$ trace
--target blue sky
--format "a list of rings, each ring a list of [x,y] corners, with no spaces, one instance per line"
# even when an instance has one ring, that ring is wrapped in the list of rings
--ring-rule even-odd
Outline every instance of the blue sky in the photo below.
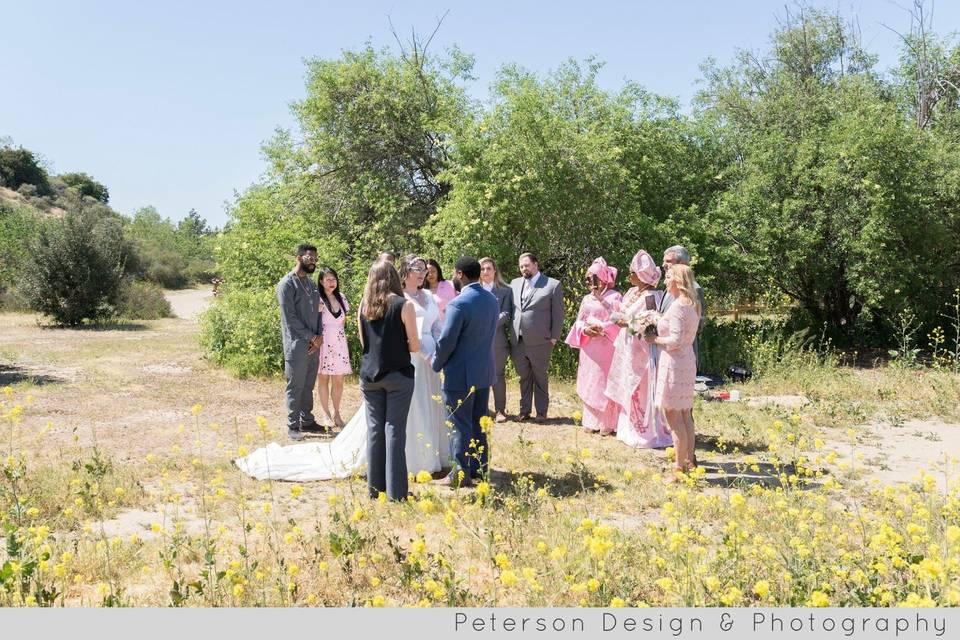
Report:
[[[176,221],[193,208],[218,227],[227,219],[223,204],[258,179],[264,169],[259,146],[277,128],[294,124],[287,105],[303,95],[304,57],[336,58],[343,49],[362,47],[368,40],[377,46],[395,46],[387,16],[402,34],[430,31],[444,12],[450,12],[432,46],[437,51],[454,44],[477,57],[471,94],[483,99],[498,67],[513,62],[542,74],[570,57],[596,56],[607,64],[600,77],[605,87],[616,88],[627,78],[686,104],[696,91],[700,64],[711,55],[722,63],[732,60],[736,48],[763,49],[784,10],[785,2],[757,0],[691,0],[616,2],[437,1],[347,2],[269,1],[59,2],[0,0],[0,54],[5,76],[0,85],[0,135],[42,154],[54,172],[85,171],[109,187],[113,206],[126,215],[147,204]],[[896,64],[898,39],[884,24],[904,32],[909,29],[908,0],[835,0],[811,3],[857,17],[866,47],[879,56],[881,70]],[[941,34],[960,29],[960,1],[934,3],[934,27]]]

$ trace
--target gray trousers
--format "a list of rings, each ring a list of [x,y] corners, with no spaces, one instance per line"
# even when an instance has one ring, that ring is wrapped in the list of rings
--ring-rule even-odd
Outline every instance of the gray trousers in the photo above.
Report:
[[[494,365],[496,377],[492,388],[494,401],[494,412],[505,413],[506,409],[506,393],[505,370],[510,352],[510,348],[508,344],[504,343],[502,344],[495,344],[493,348],[494,360]]]
[[[531,414],[531,405],[535,403],[537,415],[541,417],[547,417],[549,402],[548,375],[552,345],[548,342],[541,345],[530,346],[525,343],[521,337],[513,348],[512,355],[513,363],[520,380],[520,415]]]
[[[414,379],[396,371],[375,382],[361,381],[360,385],[367,412],[367,475],[369,495],[374,498],[384,491],[390,500],[406,500],[408,492],[408,474],[405,452],[407,419],[414,388]]]
[[[298,341],[285,355],[285,364],[287,425],[289,429],[299,430],[301,423],[308,424],[315,422],[312,411],[314,402],[313,394],[319,367],[319,349],[312,354],[308,355],[306,341]]]

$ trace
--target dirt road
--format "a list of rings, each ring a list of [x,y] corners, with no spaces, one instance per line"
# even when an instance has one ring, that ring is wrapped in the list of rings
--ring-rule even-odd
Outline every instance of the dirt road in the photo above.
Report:
[[[196,321],[201,313],[205,311],[211,303],[213,298],[212,290],[208,285],[200,288],[177,290],[166,290],[164,293],[171,306],[176,317],[189,320]]]

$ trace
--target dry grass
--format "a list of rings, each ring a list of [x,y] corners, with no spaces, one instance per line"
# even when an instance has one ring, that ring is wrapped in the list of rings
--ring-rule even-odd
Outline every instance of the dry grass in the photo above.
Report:
[[[942,453],[956,454],[959,380],[954,374],[889,369],[866,371],[818,366],[795,367],[741,387],[745,396],[802,394],[812,401],[800,410],[773,404],[699,403],[697,410],[700,457],[709,473],[671,487],[660,481],[667,453],[629,450],[614,439],[582,434],[572,418],[578,408],[571,383],[554,385],[551,425],[496,425],[493,435],[493,474],[482,490],[454,493],[437,482],[414,485],[417,500],[401,507],[367,500],[362,479],[300,485],[256,482],[239,474],[229,461],[239,453],[284,436],[281,381],[238,381],[202,361],[191,322],[173,319],[99,330],[43,329],[31,315],[0,314],[0,386],[11,385],[2,410],[7,454],[0,497],[3,524],[21,547],[0,564],[0,601],[6,604],[129,605],[277,605],[432,604],[436,605],[783,604],[960,604],[960,495],[949,463],[932,475],[887,491],[869,481],[884,472],[882,454],[858,460],[860,448],[881,453],[891,430],[921,452],[917,466],[935,470]],[[938,419],[937,442],[921,427],[903,429],[911,419]],[[355,386],[347,384],[345,416],[360,403]],[[911,480],[906,471],[887,480]]]

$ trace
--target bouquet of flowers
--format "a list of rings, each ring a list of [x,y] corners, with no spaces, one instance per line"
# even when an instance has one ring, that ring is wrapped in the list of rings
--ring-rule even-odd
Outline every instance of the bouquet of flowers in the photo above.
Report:
[[[629,320],[627,328],[630,333],[635,336],[641,337],[657,335],[657,325],[661,317],[659,313],[653,310],[644,310],[632,316]]]

